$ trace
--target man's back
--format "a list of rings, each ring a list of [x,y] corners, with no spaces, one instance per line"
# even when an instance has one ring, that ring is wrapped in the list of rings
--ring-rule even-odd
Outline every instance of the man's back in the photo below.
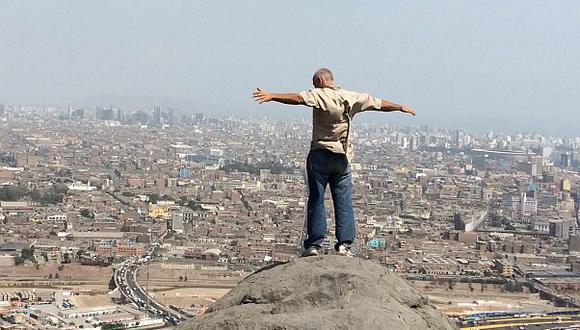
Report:
[[[366,94],[349,91],[338,87],[332,86],[333,87],[316,88],[300,93],[306,105],[313,107],[313,128],[311,149],[325,149],[335,153],[346,154],[349,159],[352,159],[352,148],[349,140],[351,119],[356,113],[371,109],[380,109],[381,105],[381,100],[372,97]]]

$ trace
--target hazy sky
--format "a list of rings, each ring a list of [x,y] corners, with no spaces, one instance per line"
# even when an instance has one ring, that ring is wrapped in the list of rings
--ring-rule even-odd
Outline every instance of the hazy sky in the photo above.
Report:
[[[412,105],[419,114],[413,121],[403,115],[363,114],[359,120],[377,120],[391,123],[454,128],[463,127],[481,130],[534,130],[561,135],[580,135],[580,1],[433,0],[429,1],[145,1],[43,1],[0,1],[0,104],[54,104],[92,107],[97,104],[151,106],[155,103],[195,111],[278,116],[282,114],[308,117],[308,110],[269,104],[258,106],[250,102],[250,93],[257,86],[273,91],[298,91],[310,88],[312,72],[322,65],[333,69],[339,85],[349,89],[369,92],[375,96]]]

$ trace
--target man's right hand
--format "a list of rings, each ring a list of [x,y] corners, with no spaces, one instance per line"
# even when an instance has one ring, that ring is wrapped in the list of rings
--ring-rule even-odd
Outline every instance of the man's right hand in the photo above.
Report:
[[[254,100],[255,101],[261,104],[262,103],[269,102],[273,100],[273,95],[265,91],[263,91],[259,88],[257,88],[255,92],[253,92],[252,96]]]
[[[406,105],[402,105],[402,107],[401,112],[409,114],[413,116],[417,115],[416,114],[415,110],[412,108]]]

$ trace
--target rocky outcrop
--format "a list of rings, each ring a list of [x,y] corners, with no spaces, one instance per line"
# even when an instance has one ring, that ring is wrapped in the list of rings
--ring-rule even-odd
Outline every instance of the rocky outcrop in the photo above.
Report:
[[[397,275],[387,271],[384,267],[371,262],[353,258],[334,256],[323,256],[296,259],[288,263],[263,269],[251,275],[241,282],[229,293],[210,307],[204,316],[183,323],[177,329],[270,329],[274,330],[291,329],[314,329],[318,330],[331,329],[395,329],[399,330],[446,329],[456,329],[455,325],[446,317],[437,311],[424,296]]]

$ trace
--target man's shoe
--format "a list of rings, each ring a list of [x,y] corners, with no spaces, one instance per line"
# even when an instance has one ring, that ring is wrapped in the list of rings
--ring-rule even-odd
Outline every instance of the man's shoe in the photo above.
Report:
[[[338,255],[342,256],[353,257],[354,257],[354,254],[351,252],[350,247],[349,245],[345,244],[341,244],[340,246],[339,244],[337,251]]]
[[[302,257],[319,256],[320,254],[319,248],[314,246],[313,246],[305,249],[302,255]]]

